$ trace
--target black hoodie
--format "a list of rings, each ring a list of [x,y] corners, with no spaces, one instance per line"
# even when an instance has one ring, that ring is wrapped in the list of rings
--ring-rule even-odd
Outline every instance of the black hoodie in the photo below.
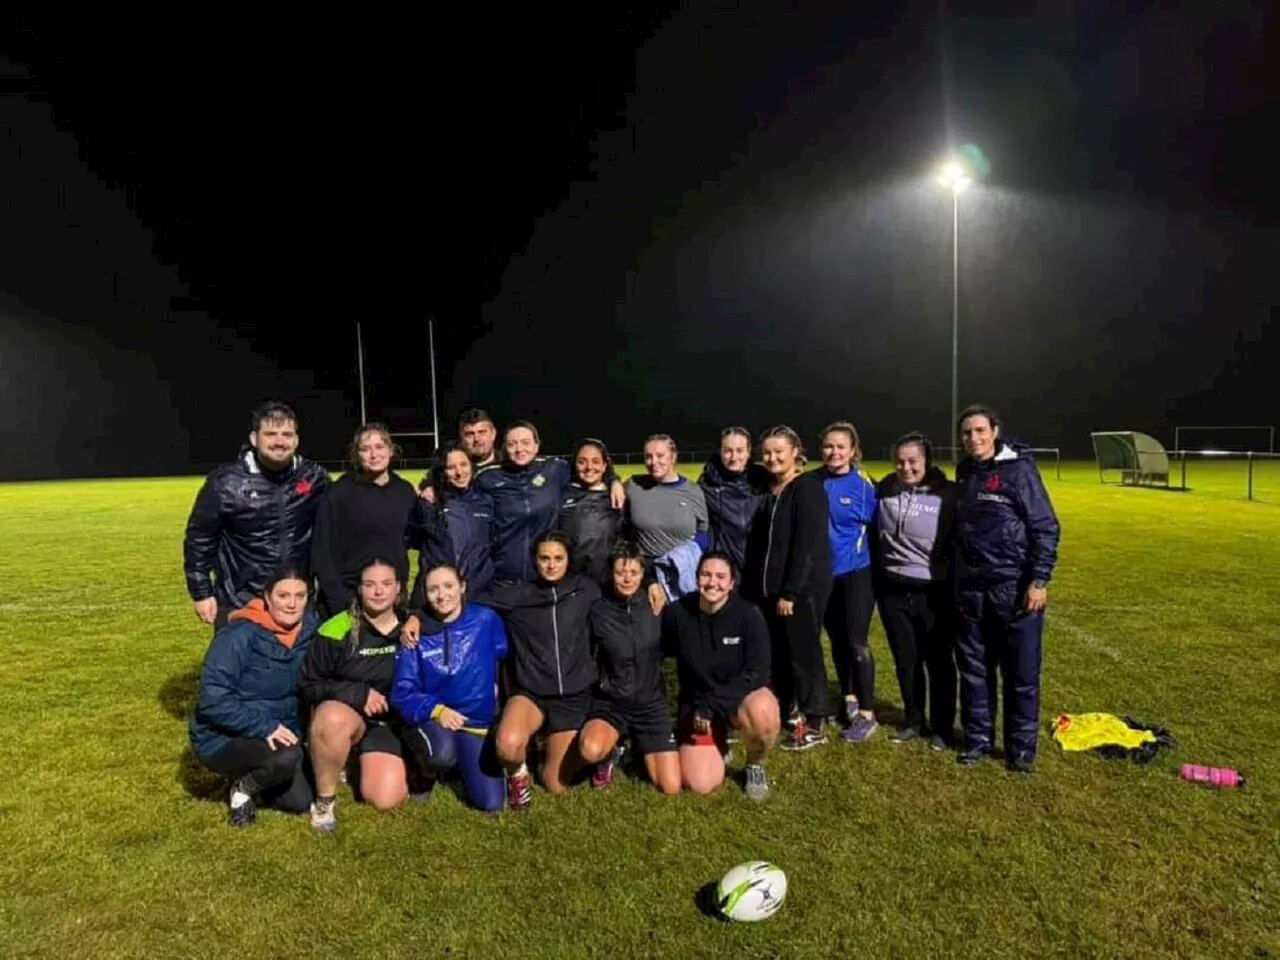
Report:
[[[777,597],[793,600],[801,596],[818,596],[830,590],[832,579],[832,560],[828,529],[829,509],[821,471],[800,474],[787,484],[777,496],[770,495],[763,506],[760,520],[753,528],[741,590],[748,597],[758,600]]]
[[[587,576],[604,586],[609,579],[608,559],[613,546],[620,535],[623,521],[623,511],[613,509],[607,477],[614,471],[607,449],[601,441],[592,439],[580,441],[576,446],[570,464],[574,474],[571,483],[566,486],[562,494],[558,514],[558,528],[570,538],[571,572]],[[592,489],[584,484],[577,474],[576,462],[578,451],[587,444],[598,447],[603,454],[606,478],[602,489]]]
[[[475,597],[474,601],[491,607],[503,615],[507,627],[510,655],[518,691],[538,696],[569,696],[588,691],[595,681],[595,668],[591,654],[589,618],[592,605],[602,595],[599,586],[587,577],[573,574],[554,584],[544,582],[496,583],[489,593]]]
[[[599,672],[598,685],[601,693],[610,699],[622,703],[642,703],[658,699],[665,700],[665,687],[662,675],[662,618],[653,612],[643,587],[629,599],[622,599],[612,592],[594,602],[590,615],[591,634]]]
[[[754,690],[769,685],[771,678],[771,646],[767,626],[759,608],[733,592],[722,608],[714,614],[703,613],[699,605],[699,595],[691,594],[667,606],[663,613],[663,636],[666,647],[678,657],[679,705],[680,713],[693,713],[709,719],[715,716],[726,718],[732,717],[745,697]]]

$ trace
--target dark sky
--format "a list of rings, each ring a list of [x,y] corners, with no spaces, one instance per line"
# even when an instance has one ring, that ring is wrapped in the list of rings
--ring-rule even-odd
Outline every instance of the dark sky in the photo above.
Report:
[[[991,160],[988,180],[960,197],[960,400],[995,403],[1019,438],[1085,453],[1090,429],[1144,429],[1168,440],[1176,423],[1276,423],[1273,371],[1280,368],[1277,193],[1268,136],[1277,127],[1274,26],[1257,3],[970,4],[899,4],[686,4],[678,9],[588,5],[513,15],[487,5],[401,19],[164,20],[19,24],[0,37],[0,324],[1,477],[150,474],[202,469],[235,453],[255,401],[279,395],[301,408],[305,453],[336,459],[358,415],[353,324],[366,329],[371,411],[407,430],[427,422],[425,316],[436,316],[443,418],[472,402],[538,422],[549,450],[591,433],[626,451],[661,429],[690,447],[707,447],[722,425],[789,422],[810,437],[827,419],[852,418],[874,452],[908,428],[945,433],[950,403],[951,203],[926,175],[948,147],[973,142]]]

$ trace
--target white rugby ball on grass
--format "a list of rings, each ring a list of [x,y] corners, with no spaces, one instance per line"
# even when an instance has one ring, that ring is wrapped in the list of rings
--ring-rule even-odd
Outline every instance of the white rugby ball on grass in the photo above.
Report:
[[[785,873],[774,864],[762,861],[755,861],[738,865],[730,870],[719,882],[716,889],[716,901],[720,913],[730,921],[749,922],[763,920],[773,915],[781,906],[787,891],[787,879]]]

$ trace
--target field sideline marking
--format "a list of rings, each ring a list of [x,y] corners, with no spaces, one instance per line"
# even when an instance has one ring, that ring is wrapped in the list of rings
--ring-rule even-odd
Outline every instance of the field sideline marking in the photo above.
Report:
[[[111,603],[83,603],[75,604],[59,603],[55,601],[42,603],[22,602],[0,602],[0,613],[16,613],[31,612],[54,613],[64,611],[74,613],[88,613],[114,611],[121,612],[146,612],[191,611],[192,603],[158,603],[138,601],[126,601]]]
[[[1073,636],[1084,645],[1106,656],[1116,662],[1120,662],[1124,659],[1121,654],[1094,634],[1086,629],[1061,616],[1055,612],[1048,620],[1050,624],[1060,627]]]

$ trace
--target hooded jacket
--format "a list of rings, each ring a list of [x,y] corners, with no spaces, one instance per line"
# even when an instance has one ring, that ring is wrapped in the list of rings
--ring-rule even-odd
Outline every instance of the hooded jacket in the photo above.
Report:
[[[1050,581],[1056,563],[1060,525],[1028,446],[1007,440],[1000,443],[994,458],[982,462],[967,456],[957,467],[957,496],[955,524],[959,585],[985,585],[1007,581]]]
[[[563,491],[558,514],[558,529],[567,534],[570,540],[571,572],[585,575],[604,585],[609,578],[608,561],[613,545],[621,534],[624,516],[622,511],[613,509],[607,478],[600,489],[592,489],[577,476],[575,466],[573,479]],[[600,440],[591,439],[578,442],[571,462],[576,463],[578,451],[588,443],[602,451],[607,477],[612,470],[612,463],[606,448]]]
[[[496,718],[496,684],[498,662],[506,658],[508,650],[507,634],[501,619],[491,608],[470,602],[455,621],[443,623],[425,610],[415,613],[422,625],[418,644],[414,649],[403,648],[397,653],[390,699],[392,705],[406,722],[418,726],[434,718],[447,706],[466,717],[466,729],[479,731],[488,728]]]
[[[771,477],[760,464],[750,463],[744,471],[735,472],[727,470],[717,455],[707,461],[697,482],[703,491],[707,509],[709,530],[708,549],[724,550],[733,558],[735,574],[741,577],[745,569],[748,543],[751,530],[768,496]]]
[[[678,660],[679,708],[681,713],[695,713],[706,718],[732,717],[745,697],[754,690],[769,684],[771,679],[771,646],[767,627],[760,609],[734,592],[720,610],[713,614],[704,613],[700,608],[698,595],[689,595],[663,609],[663,637],[668,651],[675,654]]]
[[[779,598],[793,600],[801,596],[820,596],[830,590],[832,575],[831,550],[828,533],[828,502],[821,472],[801,474],[786,485],[777,496],[769,496],[753,529],[747,557],[747,571],[742,582],[743,595],[753,599]]]
[[[453,565],[467,584],[468,592],[473,595],[488,589],[494,577],[492,546],[494,509],[491,497],[477,490],[474,484],[463,492],[450,491],[434,504],[417,498],[411,517],[409,539],[412,547],[419,550],[419,568],[410,599],[410,607],[415,609],[425,605],[423,577],[431,567],[441,563]]]
[[[183,546],[186,583],[190,597],[196,601],[216,596],[220,607],[243,608],[260,593],[268,577],[277,569],[288,565],[309,572],[312,531],[317,509],[330,484],[329,474],[319,465],[296,455],[287,469],[273,473],[262,470],[252,449],[245,449],[237,461],[218,467],[208,475],[196,498],[187,522]]]
[[[593,603],[590,614],[590,630],[598,672],[598,689],[602,695],[616,702],[626,704],[665,700],[665,688],[662,672],[662,618],[653,612],[645,592],[642,588],[630,598],[622,599],[611,591]]]
[[[299,678],[299,693],[304,703],[315,706],[327,700],[342,702],[363,716],[369,690],[375,690],[385,697],[389,696],[394,675],[396,655],[400,645],[400,625],[384,636],[362,616],[358,623],[357,643],[351,643],[351,633],[354,622],[349,612],[345,611],[330,618],[320,625],[315,639],[311,644]],[[382,715],[375,718],[384,721],[391,718]]]
[[[894,473],[882,479],[877,488],[878,503],[874,530],[876,541],[874,552],[878,569],[892,578],[919,582],[947,580],[950,572],[951,537],[954,520],[956,487],[938,467],[930,467],[919,484],[907,488]]]
[[[595,681],[596,674],[591,652],[589,615],[593,604],[602,595],[599,586],[589,578],[581,575],[569,575],[554,584],[542,581],[508,584],[496,583],[489,593],[475,598],[476,602],[490,606],[502,614],[506,624],[517,691],[539,696],[571,696],[589,690]]]

